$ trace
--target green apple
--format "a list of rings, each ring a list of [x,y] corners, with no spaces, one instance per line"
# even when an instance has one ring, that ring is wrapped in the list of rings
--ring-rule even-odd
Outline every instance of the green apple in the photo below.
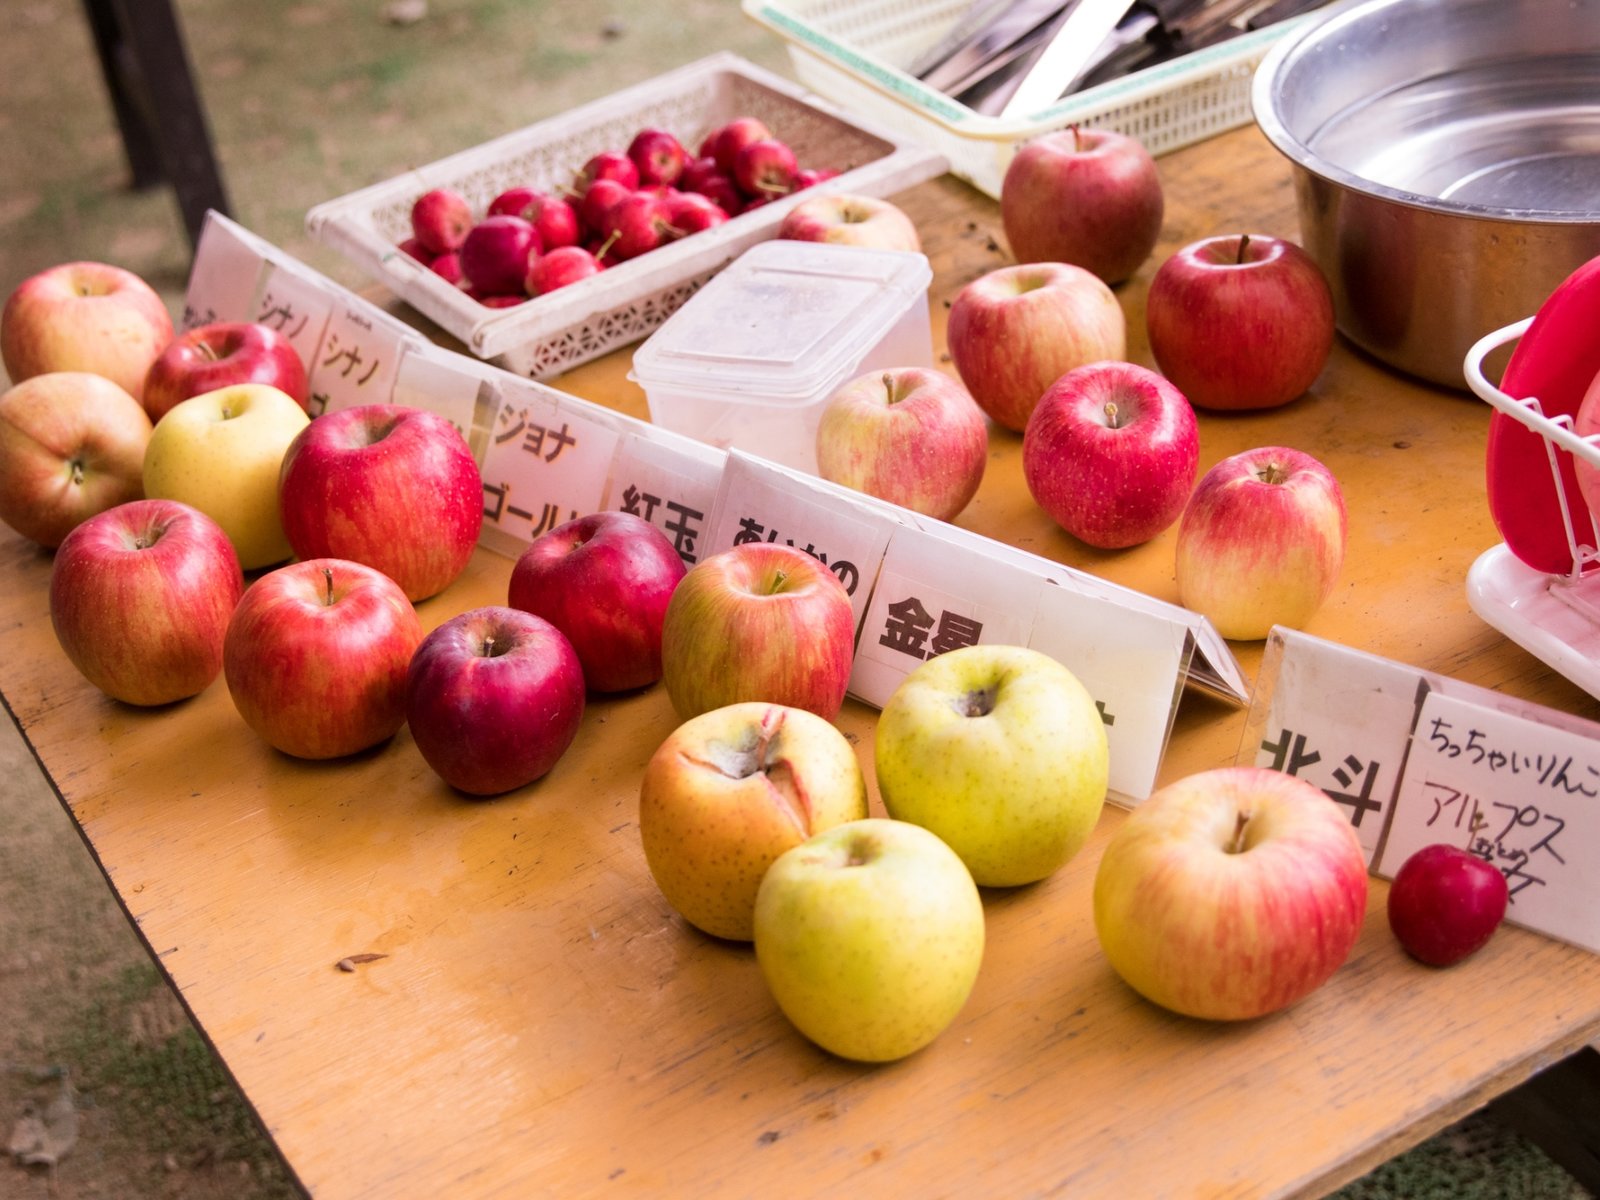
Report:
[[[928,827],[955,850],[980,886],[1013,886],[1041,880],[1063,865],[1081,848],[1101,813],[1107,791],[1109,763],[1107,736],[1097,706],[1077,677],[1053,658],[1026,647],[978,644],[944,653],[924,662],[902,681],[883,708],[875,735],[875,766],[881,798],[891,817]]]
[[[640,794],[639,828],[648,867],[666,899],[681,916],[706,933],[728,939],[750,941],[756,892],[771,861],[820,830],[868,815],[867,790],[855,750],[838,728],[807,710],[763,702],[742,702],[711,710],[682,723],[659,747],[646,766]]]
[[[240,384],[209,391],[178,403],[157,421],[146,448],[142,479],[147,497],[176,500],[191,505],[216,521],[232,541],[244,571],[284,562],[293,554],[279,516],[278,485],[281,464],[288,446],[311,418],[291,396],[274,386],[259,384]]]
[[[754,917],[754,945],[760,969],[780,1009],[807,1038],[836,1055],[858,1061],[885,1062],[905,1057],[932,1042],[950,1025],[968,998],[980,968],[986,935],[982,901],[971,875],[955,852],[925,828],[897,821],[871,817],[838,825],[785,852],[769,867],[758,891]]]

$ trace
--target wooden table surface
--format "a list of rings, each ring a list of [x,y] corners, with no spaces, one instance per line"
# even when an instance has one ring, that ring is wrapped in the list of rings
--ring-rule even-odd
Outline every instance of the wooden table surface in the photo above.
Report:
[[[791,1029],[769,998],[750,949],[700,937],[670,913],[647,873],[634,819],[643,762],[676,723],[663,689],[592,702],[574,747],[544,781],[492,802],[464,800],[428,772],[407,733],[356,759],[316,765],[273,753],[241,723],[220,680],[195,700],[155,712],[110,703],[78,678],[56,646],[46,613],[49,556],[10,535],[0,542],[0,672],[5,700],[149,946],[307,1189],[322,1198],[635,1194],[707,1197],[844,1194],[1130,1197],[1317,1195],[1357,1176],[1600,1035],[1600,957],[1509,927],[1472,961],[1442,972],[1411,963],[1388,932],[1378,880],[1355,954],[1323,989],[1282,1014],[1244,1025],[1205,1024],[1156,1010],[1121,984],[1098,951],[1089,910],[1093,871],[1122,813],[1109,809],[1087,849],[1049,881],[985,897],[990,939],[978,984],[957,1022],[930,1048],[897,1064],[870,1068],[829,1058]],[[1463,588],[1472,559],[1499,540],[1486,512],[1482,465],[1488,407],[1469,396],[1406,382],[1341,343],[1310,395],[1264,416],[1202,416],[1202,467],[1255,444],[1293,444],[1324,459],[1344,485],[1350,516],[1349,555],[1336,594],[1307,628],[1322,637],[1594,718],[1597,703],[1472,615]],[[1119,293],[1130,321],[1129,357],[1148,364],[1142,298],[1157,263],[1180,244],[1213,232],[1297,233],[1287,166],[1251,128],[1162,158],[1169,210],[1157,254]],[[1026,495],[1017,436],[996,432],[984,487],[958,523],[1174,601],[1172,531],[1131,552],[1093,553],[1055,529]],[[994,203],[947,177],[896,197],[918,223],[936,272],[930,300],[939,350],[949,301],[961,284],[1006,261]],[[1246,713],[1191,691],[1183,700],[1161,778],[1233,762]],[[458,583],[419,609],[428,628],[466,608],[503,601],[511,562],[480,550]],[[621,353],[571,372],[557,386],[640,416],[646,411]],[[840,718],[870,776],[873,711],[851,701]],[[1256,675],[1260,645],[1236,645],[1248,679]],[[357,953],[384,955],[347,973],[334,964]]]

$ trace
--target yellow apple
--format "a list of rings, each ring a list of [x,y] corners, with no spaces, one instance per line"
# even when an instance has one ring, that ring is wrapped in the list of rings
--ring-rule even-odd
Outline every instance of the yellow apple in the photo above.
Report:
[[[177,404],[157,421],[146,450],[142,476],[147,497],[177,500],[195,507],[219,523],[235,547],[242,568],[247,571],[285,561],[292,553],[279,516],[278,487],[280,467],[288,446],[311,418],[289,394],[269,385],[239,384],[204,393]]]

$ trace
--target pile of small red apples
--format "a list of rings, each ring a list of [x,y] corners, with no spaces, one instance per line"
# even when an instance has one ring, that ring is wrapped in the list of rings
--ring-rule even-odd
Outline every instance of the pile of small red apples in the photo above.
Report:
[[[1019,148],[1003,180],[1000,202],[1004,230],[1015,261],[966,284],[951,304],[946,335],[951,359],[970,396],[994,424],[1022,435],[1023,471],[1031,496],[1066,532],[1093,548],[1115,551],[1144,544],[1177,523],[1176,576],[1181,603],[1207,616],[1226,638],[1263,639],[1273,625],[1302,626],[1330,594],[1343,563],[1348,519],[1337,480],[1314,456],[1285,446],[1258,447],[1217,462],[1201,476],[1197,408],[1220,412],[1269,409],[1289,403],[1311,388],[1331,352],[1334,318],[1330,289],[1315,262],[1293,242],[1268,236],[1212,236],[1185,246],[1160,264],[1149,284],[1145,320],[1156,371],[1127,360],[1126,321],[1115,292],[1146,262],[1158,239],[1165,207],[1156,162],[1136,139],[1114,131],[1071,128],[1042,136]]]
[[[593,276],[605,268],[633,259],[838,174],[832,168],[802,167],[792,149],[755,116],[740,116],[710,130],[691,153],[675,134],[660,128],[639,129],[625,149],[609,149],[592,155],[560,190],[517,185],[495,195],[480,215],[460,192],[444,186],[430,189],[416,199],[410,212],[411,234],[398,247],[487,307],[509,307]]]

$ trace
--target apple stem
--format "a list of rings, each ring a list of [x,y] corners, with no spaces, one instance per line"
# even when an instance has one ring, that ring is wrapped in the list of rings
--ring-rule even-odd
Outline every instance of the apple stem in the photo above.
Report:
[[[620,229],[613,229],[604,240],[598,248],[594,251],[593,256],[597,262],[603,259],[604,255],[608,252],[620,236]]]
[[[482,639],[481,650],[481,655],[486,658],[495,656],[495,638],[491,635],[487,635]]]
[[[74,459],[70,461],[71,477],[71,482],[74,486],[83,484],[84,479],[84,472],[82,460]]]
[[[1257,477],[1261,482],[1271,485],[1281,485],[1287,482],[1288,474],[1277,462],[1269,462],[1262,465],[1256,472]]]
[[[322,569],[326,587],[325,604],[331,606],[334,601],[334,590],[333,577],[331,567],[324,566]]]
[[[219,357],[210,345],[202,342],[196,347],[196,351],[199,356],[209,361],[218,361]]]
[[[966,692],[956,698],[954,703],[958,714],[968,717],[986,716],[993,711],[996,693],[995,688],[991,687]]]
[[[1250,241],[1249,234],[1241,235],[1238,245],[1236,256],[1236,265],[1243,264],[1246,260],[1246,254]]]
[[[1114,429],[1119,428],[1119,410],[1117,404],[1113,401],[1107,401],[1104,406],[1104,412],[1108,428]]]
[[[787,581],[788,576],[786,571],[780,569],[776,571],[767,592],[770,595],[776,594],[782,591]]]
[[[1251,813],[1247,811],[1240,811],[1236,817],[1236,824],[1233,837],[1227,849],[1229,853],[1235,854],[1244,852],[1247,848],[1245,840],[1245,832],[1251,818]]]

